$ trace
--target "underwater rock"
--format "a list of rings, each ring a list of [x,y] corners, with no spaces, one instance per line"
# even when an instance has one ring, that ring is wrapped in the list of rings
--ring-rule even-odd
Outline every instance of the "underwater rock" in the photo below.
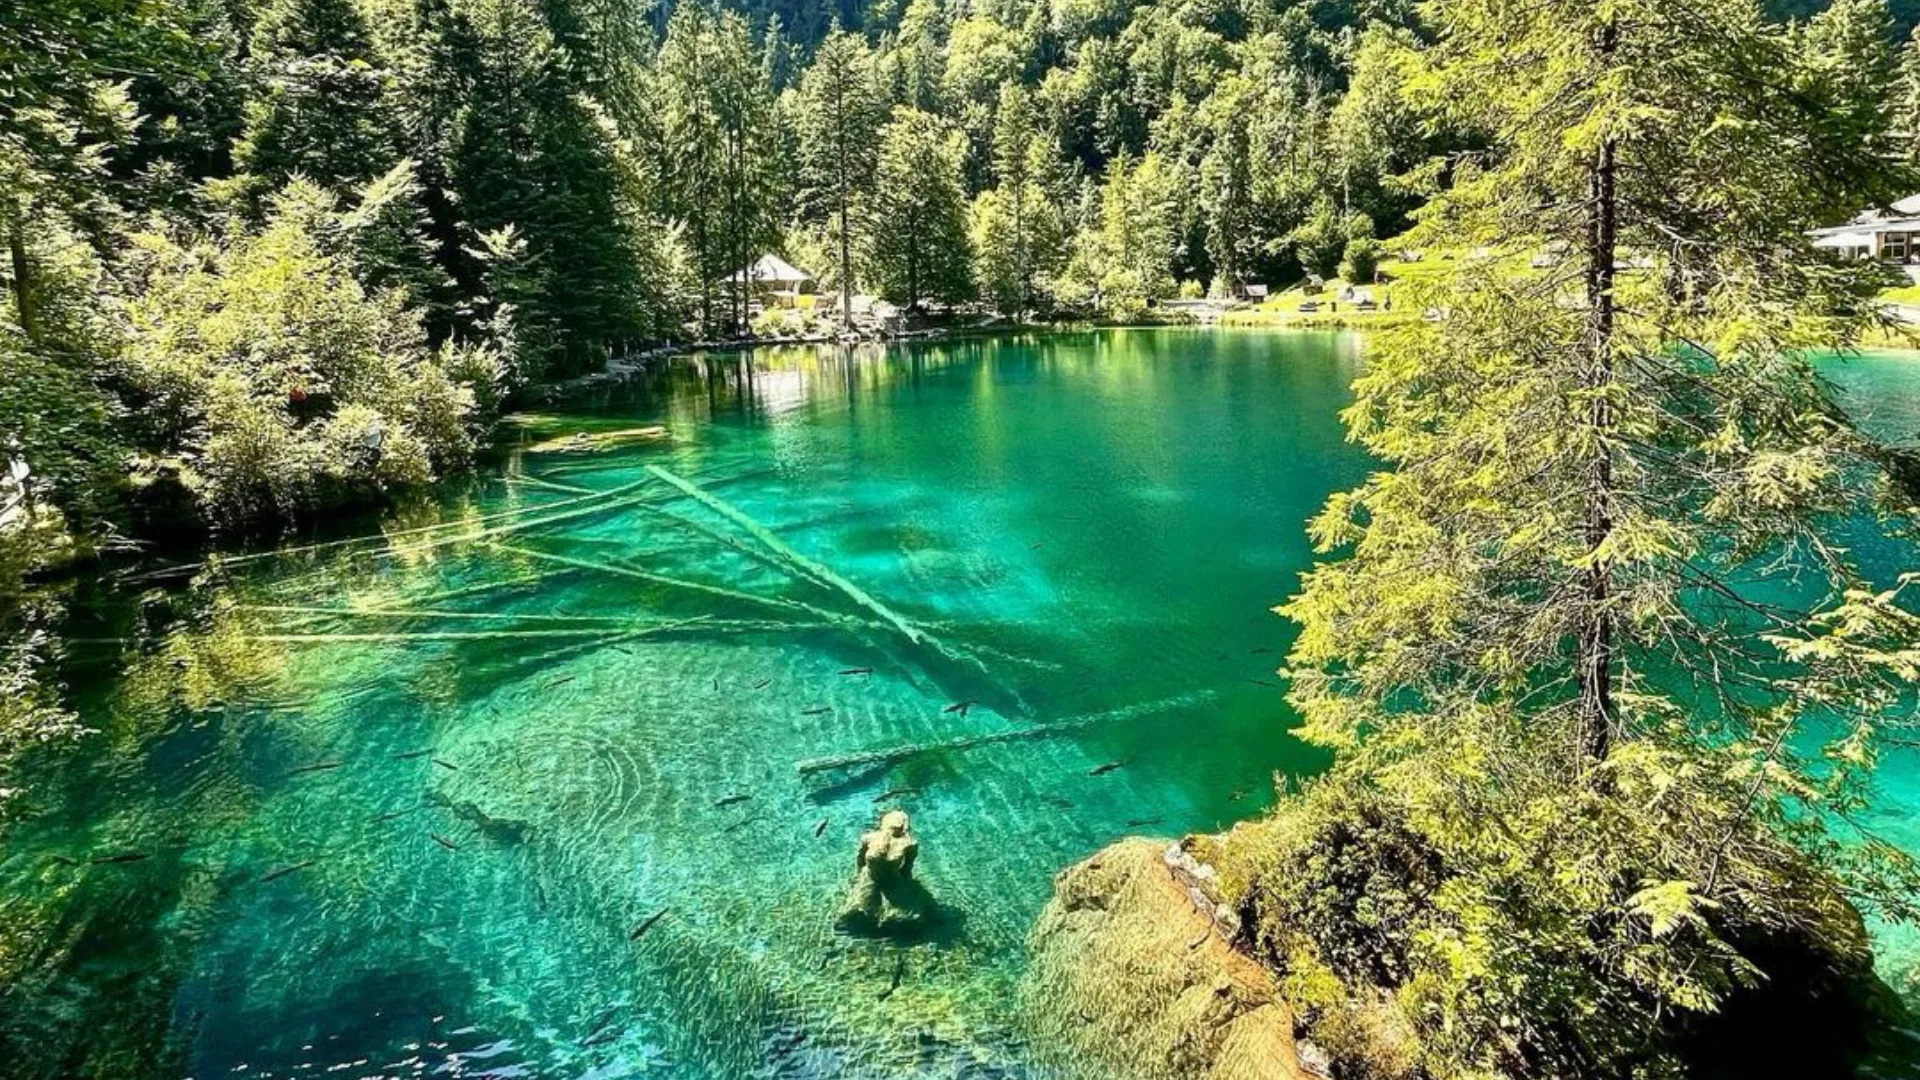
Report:
[[[1209,873],[1177,846],[1166,853],[1154,842],[1132,839],[1111,846],[1055,877],[1055,892],[1031,936],[1034,959],[1021,991],[1035,1046],[1071,1077],[1091,1069],[1097,1075],[1123,1074],[1144,1080],[1312,1080],[1295,1050],[1293,1011],[1277,992],[1272,973],[1232,947],[1219,931],[1219,910],[1204,890]]]
[[[856,857],[855,877],[838,922],[844,929],[873,930],[920,922],[936,914],[937,908],[930,894],[911,875],[919,847],[906,812],[895,809],[883,813],[878,827],[862,835]]]

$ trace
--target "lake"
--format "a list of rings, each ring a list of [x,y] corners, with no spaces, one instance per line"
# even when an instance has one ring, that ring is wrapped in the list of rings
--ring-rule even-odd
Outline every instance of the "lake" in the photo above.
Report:
[[[1338,425],[1361,350],[1350,335],[1109,331],[863,350],[781,350],[677,360],[565,413],[529,417],[500,468],[435,500],[306,544],[82,590],[70,683],[93,737],[39,764],[0,865],[6,946],[32,955],[2,1018],[21,1075],[622,1077],[1014,1077],[1034,1075],[1015,1002],[1029,928],[1057,870],[1121,836],[1218,829],[1269,804],[1275,778],[1311,774],[1325,759],[1293,739],[1275,671],[1292,632],[1272,611],[1311,561],[1304,520],[1369,466]],[[908,810],[921,840],[918,874],[952,918],[906,940],[836,934],[858,835],[892,807]],[[1920,361],[1888,353],[1834,367],[1852,406],[1887,431],[1920,431]],[[1885,824],[1914,846],[1913,798],[1892,800]],[[1911,757],[1889,760],[1889,781],[1920,790]],[[1888,948],[1912,964],[1913,938],[1892,936]]]

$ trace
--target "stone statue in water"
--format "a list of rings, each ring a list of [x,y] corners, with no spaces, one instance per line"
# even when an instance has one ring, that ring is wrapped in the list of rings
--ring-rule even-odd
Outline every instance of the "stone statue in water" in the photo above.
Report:
[[[839,920],[848,929],[874,929],[918,922],[932,915],[936,909],[930,894],[911,875],[918,848],[917,838],[911,833],[908,814],[898,809],[885,812],[877,828],[862,835],[857,853],[855,877]]]

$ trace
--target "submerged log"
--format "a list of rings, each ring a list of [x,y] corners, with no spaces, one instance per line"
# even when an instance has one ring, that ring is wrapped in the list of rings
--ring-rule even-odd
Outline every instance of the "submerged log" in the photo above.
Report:
[[[928,638],[919,628],[854,584],[827,567],[790,547],[767,527],[725,501],[665,469],[655,465],[648,465],[649,472],[741,528],[786,563],[799,575],[842,593],[895,629],[915,645],[928,643]]]
[[[894,764],[926,754],[966,750],[1001,743],[1058,737],[1095,726],[1120,722],[1169,710],[1199,704],[1217,697],[1217,691],[1207,691],[1048,723],[929,743],[914,744],[830,757],[808,759],[796,763],[796,770],[802,777],[827,770]]]
[[[739,602],[767,606],[790,612],[798,612],[832,621],[844,621],[843,617],[811,605],[778,597],[768,597],[707,583],[672,577],[617,564],[597,562],[521,547],[492,543],[494,549],[511,554],[581,570],[593,571],[647,582],[673,588],[704,593]]]

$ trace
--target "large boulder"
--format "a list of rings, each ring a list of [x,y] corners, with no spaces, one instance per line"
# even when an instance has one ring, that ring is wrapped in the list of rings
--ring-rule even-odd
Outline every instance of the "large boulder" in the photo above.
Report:
[[[1207,887],[1207,871],[1178,848],[1132,838],[1116,844],[1057,875],[1054,895],[1032,934],[1033,960],[1023,993],[1036,1047],[1069,1075],[1124,1076],[1145,1080],[1311,1080],[1296,1051],[1293,1013],[1276,992],[1272,974],[1228,944],[1222,911]]]

